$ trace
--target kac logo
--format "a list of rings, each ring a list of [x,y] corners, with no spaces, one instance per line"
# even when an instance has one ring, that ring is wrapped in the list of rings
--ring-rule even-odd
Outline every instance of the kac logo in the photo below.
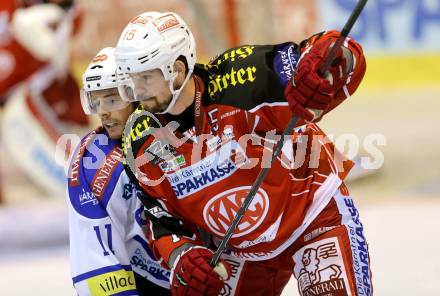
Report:
[[[204,219],[211,231],[220,236],[224,235],[234,219],[236,214],[242,205],[245,198],[250,190],[251,186],[243,186],[228,190],[217,195],[210,200],[206,205],[204,209]],[[269,201],[267,193],[260,187],[240,223],[232,236],[232,238],[243,236],[253,231],[262,223],[266,216],[269,208]]]

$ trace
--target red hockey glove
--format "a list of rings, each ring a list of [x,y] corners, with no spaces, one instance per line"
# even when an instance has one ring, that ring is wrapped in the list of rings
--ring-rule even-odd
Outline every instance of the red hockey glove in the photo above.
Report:
[[[284,92],[286,98],[294,114],[308,121],[312,121],[317,119],[328,109],[337,92],[347,82],[346,67],[347,62],[341,47],[337,50],[334,60],[325,76],[321,77],[319,71],[321,64],[323,64],[332,46],[333,40],[329,39],[325,40],[319,40],[311,47],[309,52],[304,54],[298,65],[296,72],[293,78],[287,85]]]
[[[213,251],[203,247],[191,247],[180,255],[175,262],[172,270],[171,293],[175,296],[195,296],[208,295],[217,296],[223,287],[224,281],[228,279],[231,274],[231,269],[229,264],[225,260],[220,260],[220,262],[215,269],[208,264],[213,256]],[[220,266],[223,265],[224,269]]]

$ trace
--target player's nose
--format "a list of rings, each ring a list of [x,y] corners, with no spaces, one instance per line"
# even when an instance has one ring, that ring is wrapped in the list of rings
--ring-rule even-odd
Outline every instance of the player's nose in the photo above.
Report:
[[[134,92],[134,97],[135,97],[137,101],[141,101],[147,99],[148,97],[146,90],[142,87],[135,87]]]
[[[99,116],[101,119],[102,120],[108,119],[110,116],[110,112],[101,112],[100,111]]]

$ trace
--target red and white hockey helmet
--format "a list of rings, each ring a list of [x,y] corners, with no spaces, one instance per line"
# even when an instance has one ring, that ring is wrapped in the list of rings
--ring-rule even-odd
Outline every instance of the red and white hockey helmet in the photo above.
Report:
[[[147,12],[133,18],[123,31],[117,45],[115,52],[115,56],[118,69],[118,83],[119,91],[123,99],[127,101],[138,101],[148,99],[136,97],[133,83],[127,74],[138,73],[158,69],[162,72],[164,79],[168,81],[170,90],[172,95],[172,100],[166,109],[162,113],[168,112],[174,105],[178,97],[180,92],[191,76],[196,60],[196,47],[194,37],[187,25],[180,16],[174,13],[170,12],[161,13],[157,12]],[[188,69],[184,82],[179,89],[174,89],[173,84],[177,74],[173,66],[175,61],[181,56],[185,57]]]
[[[126,107],[129,103],[123,101],[117,91],[116,72],[116,65],[114,57],[114,48],[110,47],[101,49],[96,56],[92,60],[83,75],[83,88],[81,92],[81,102],[83,109],[86,114],[92,114],[115,111]],[[109,89],[114,89],[114,92],[108,92],[101,96],[99,92],[100,91]]]

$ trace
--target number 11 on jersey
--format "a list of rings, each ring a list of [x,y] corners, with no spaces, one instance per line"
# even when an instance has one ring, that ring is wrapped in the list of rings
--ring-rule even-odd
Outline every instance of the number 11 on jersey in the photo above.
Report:
[[[114,250],[112,248],[112,233],[111,224],[105,224],[104,226],[106,230],[107,238],[107,245],[109,249],[110,252],[114,254]],[[98,226],[94,226],[93,228],[97,236],[97,238],[103,250],[103,255],[106,256],[110,255],[110,254],[107,250],[103,242],[101,235],[100,227]]]

